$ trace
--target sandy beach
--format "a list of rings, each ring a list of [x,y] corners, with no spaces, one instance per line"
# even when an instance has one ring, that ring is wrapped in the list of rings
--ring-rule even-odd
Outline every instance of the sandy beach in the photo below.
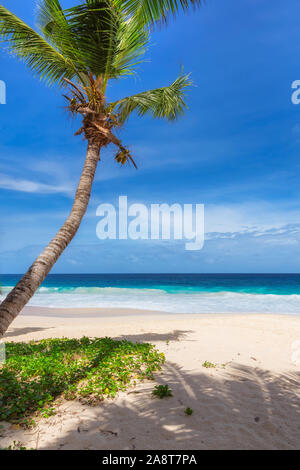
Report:
[[[160,312],[131,310],[71,309],[46,309],[27,307],[11,326],[4,341],[26,341],[52,337],[100,337],[125,338],[131,341],[153,342],[166,357],[166,363],[161,372],[156,374],[155,381],[144,382],[111,400],[106,400],[100,406],[92,407],[75,402],[63,402],[53,417],[38,420],[37,428],[26,430],[5,423],[1,431],[1,447],[5,447],[18,440],[28,448],[47,449],[262,449],[296,449],[300,447],[300,363],[294,360],[297,354],[292,344],[300,338],[300,317],[295,315],[267,315],[167,314]],[[154,398],[151,393],[156,384],[168,384],[173,391],[173,397],[161,400]],[[205,368],[202,364],[206,361],[216,364],[217,368]],[[186,416],[184,412],[187,406],[194,410],[193,416]]]

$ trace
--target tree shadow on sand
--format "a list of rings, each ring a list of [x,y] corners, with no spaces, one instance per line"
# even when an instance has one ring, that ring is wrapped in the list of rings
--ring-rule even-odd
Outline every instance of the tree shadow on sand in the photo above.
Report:
[[[187,336],[194,332],[191,330],[174,330],[173,332],[165,333],[143,333],[135,335],[123,335],[119,337],[113,339],[120,340],[126,339],[126,340],[134,343],[137,342],[149,342],[154,343],[162,341],[165,342],[170,341],[174,341],[176,342],[185,339],[186,341]]]
[[[10,328],[8,332],[6,332],[3,338],[4,339],[9,337],[13,337],[20,336],[40,331],[44,331],[53,328],[51,327],[46,328],[36,327],[28,327],[26,328]]]
[[[97,407],[90,407],[72,402],[62,405],[54,417],[39,426],[41,432],[48,430],[48,443],[40,439],[39,449],[167,449],[173,450],[180,449],[297,449],[300,444],[299,401],[300,374],[296,372],[283,373],[275,375],[259,368],[232,364],[225,369],[209,370],[200,373],[187,372],[174,363],[166,363],[162,374],[158,374],[155,382],[145,382],[113,401],[105,401]],[[161,400],[153,397],[151,392],[157,383],[168,384],[173,391],[173,397],[167,398]],[[192,416],[188,416],[183,412],[189,406],[193,411]]]

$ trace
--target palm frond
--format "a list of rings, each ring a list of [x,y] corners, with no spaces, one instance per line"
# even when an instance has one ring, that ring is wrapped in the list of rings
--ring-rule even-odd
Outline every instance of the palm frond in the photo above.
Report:
[[[137,65],[143,62],[143,57],[146,51],[149,40],[149,33],[145,28],[141,28],[139,23],[135,17],[132,17],[127,20],[123,19],[119,29],[119,44],[113,62],[113,66],[118,76],[127,75],[131,75],[135,73],[135,69]]]
[[[120,100],[110,105],[112,111],[118,114],[118,119],[120,124],[124,123],[135,110],[139,116],[151,115],[154,118],[163,118],[171,121],[176,119],[185,112],[186,108],[184,89],[192,85],[192,82],[189,75],[180,74],[180,76],[169,86],[156,89],[140,93]]]
[[[84,67],[96,76],[102,75],[106,80],[128,74],[132,74],[134,66],[140,63],[149,39],[148,32],[142,28],[136,18],[128,18],[121,9],[113,0],[86,0],[86,3],[67,9],[63,13],[68,25],[68,34],[71,35],[71,40],[67,40],[62,46],[62,52],[73,59],[80,67]],[[53,38],[57,44],[64,42],[59,38],[66,33],[60,31],[62,27],[60,22],[57,29],[56,37]],[[55,33],[53,28],[51,33],[52,39]],[[73,50],[76,56],[71,56]],[[71,43],[71,50],[67,49]]]
[[[106,75],[110,78],[117,76],[117,72],[114,70],[112,65],[119,47],[120,39],[119,31],[122,23],[123,17],[120,9],[113,6],[110,0],[86,0],[86,2],[63,11],[68,25],[68,34],[71,35],[72,41],[66,41],[64,44],[60,36],[64,36],[64,32],[58,29],[53,39],[61,44],[62,49],[67,56],[74,54],[74,58],[79,68],[83,68],[89,72],[92,72],[95,76]]]
[[[36,12],[35,14],[38,25],[45,35],[51,36],[52,31],[56,26],[66,22],[65,16],[59,0],[38,0]]]
[[[36,14],[37,24],[44,37],[60,51],[63,55],[66,54],[66,48],[69,52],[73,50],[72,58],[74,59],[74,43],[71,31],[64,12],[60,4],[59,0],[39,0],[37,7]]]
[[[63,84],[63,76],[72,79],[76,72],[74,65],[70,60],[66,58],[34,30],[25,23],[19,18],[0,4],[0,43],[6,43],[8,47],[8,51],[14,54],[20,59],[37,75],[51,84],[55,82]]]
[[[107,79],[133,73],[134,67],[141,62],[141,57],[145,52],[145,48],[149,38],[149,33],[142,28],[136,18],[129,18],[110,0],[86,0],[86,2],[63,11],[58,0],[40,0],[38,10],[38,25],[48,41],[52,44],[65,56],[71,59],[76,65],[79,72],[84,73],[92,72],[95,76],[101,75]]]
[[[137,17],[142,25],[152,25],[158,22],[165,24],[170,17],[175,17],[180,10],[186,12],[191,9],[195,10],[201,6],[206,0],[113,0],[119,5],[121,5],[122,9],[130,16],[132,15]]]

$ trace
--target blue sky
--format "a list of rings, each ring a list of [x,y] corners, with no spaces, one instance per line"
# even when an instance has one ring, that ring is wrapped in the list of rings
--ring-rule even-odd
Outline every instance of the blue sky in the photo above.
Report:
[[[114,163],[112,151],[106,150],[98,170],[88,213],[76,238],[54,268],[53,273],[80,272],[300,272],[300,158],[300,106],[291,103],[292,82],[300,78],[299,1],[291,0],[284,4],[279,0],[209,0],[199,12],[181,16],[166,29],[153,33],[147,62],[140,67],[137,77],[110,84],[109,97],[115,98],[168,84],[177,76],[182,64],[186,72],[191,72],[195,84],[188,96],[189,111],[184,118],[172,124],[133,117],[119,136],[131,148],[139,166],[138,172],[131,168],[120,168]],[[31,76],[22,63],[0,51],[0,79],[7,83],[7,105],[0,105],[0,184],[1,216],[0,237],[0,269],[2,273],[23,273],[45,245],[55,234],[68,214],[85,155],[86,143],[73,135],[80,124],[69,119],[63,109],[64,102],[58,89],[50,89]],[[99,203],[116,203],[119,195],[127,195],[130,202],[150,203],[205,203],[206,239],[204,248],[198,252],[185,251],[183,242],[165,241],[99,241],[96,236],[96,209]],[[2,0],[2,4],[33,25],[34,0]],[[71,2],[62,0],[63,5],[68,6]]]

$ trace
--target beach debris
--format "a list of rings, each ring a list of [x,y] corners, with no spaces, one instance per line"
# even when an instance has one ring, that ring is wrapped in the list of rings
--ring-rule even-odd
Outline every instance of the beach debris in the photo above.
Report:
[[[116,431],[107,430],[99,429],[99,431],[103,434],[107,434],[112,435],[116,437],[118,436],[118,432]]]
[[[136,448],[136,446],[134,442],[132,442],[131,447],[132,450],[135,450]],[[133,437],[129,440],[132,441],[133,441],[137,438],[135,437]]]

